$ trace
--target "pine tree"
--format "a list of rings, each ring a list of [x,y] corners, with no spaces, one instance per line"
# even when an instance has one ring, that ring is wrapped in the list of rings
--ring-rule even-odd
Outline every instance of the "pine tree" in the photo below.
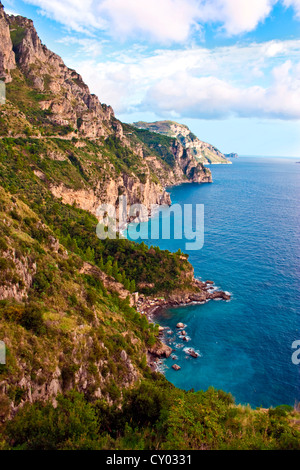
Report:
[[[136,288],[136,285],[135,280],[132,280],[130,283],[130,287],[129,289],[131,293],[135,292]]]
[[[89,247],[88,247],[86,251],[85,256],[87,260],[88,261],[93,262],[95,258],[95,253],[94,249],[93,249]]]
[[[109,259],[106,264],[105,266],[105,270],[107,274],[107,275],[111,276],[112,274],[112,261]]]
[[[118,278],[117,277],[119,273],[118,263],[116,260],[113,264],[112,269],[112,275],[114,278]]]

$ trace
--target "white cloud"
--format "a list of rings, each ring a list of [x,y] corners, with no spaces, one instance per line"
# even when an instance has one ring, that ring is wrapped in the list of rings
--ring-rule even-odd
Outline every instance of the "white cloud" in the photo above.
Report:
[[[201,27],[207,23],[211,23],[220,27],[230,36],[252,31],[269,16],[275,3],[281,1],[285,6],[294,8],[296,16],[300,18],[300,0],[150,0],[87,0],[83,2],[78,0],[24,0],[41,8],[42,13],[65,25],[71,29],[91,34],[101,30],[117,38],[125,39],[129,37],[164,42],[185,42],[196,29],[201,36]]]
[[[153,0],[149,1],[135,0],[104,0],[99,6],[98,11],[110,19],[113,28],[116,33],[122,37],[126,37],[130,36],[134,33],[140,34],[141,33],[153,39],[160,41],[185,41],[188,37],[199,13],[197,0]]]
[[[89,57],[93,58],[98,56],[102,54],[103,48],[103,42],[96,39],[90,38],[86,38],[70,36],[66,36],[56,41],[59,43],[63,44],[67,46],[78,46],[78,52],[74,52],[74,48],[72,48],[73,57],[83,53]]]
[[[28,3],[40,7],[43,14],[66,26],[70,29],[86,33],[90,33],[91,31],[99,29],[103,30],[109,27],[106,21],[101,16],[97,14],[96,7],[98,2],[94,0],[63,0],[65,1],[57,0],[24,0]]]
[[[290,7],[294,8],[295,12],[297,17],[300,18],[300,0],[283,0],[283,2],[286,7]]]
[[[159,115],[206,118],[224,118],[231,115],[291,119],[300,119],[300,68],[298,64],[300,53],[300,40],[272,41],[266,43],[241,46],[220,47],[213,50],[198,48],[179,50],[158,50],[152,56],[142,51],[137,55],[130,51],[117,55],[108,61],[97,63],[93,61],[77,63],[75,67],[102,101],[111,104],[117,113],[127,113],[138,110],[153,112]]]
[[[217,22],[221,23],[226,31],[229,35],[234,35],[254,30],[260,22],[264,20],[270,13],[277,0],[203,0],[201,3],[202,8],[201,19],[205,22]]]
[[[143,109],[153,108],[154,102],[157,114],[166,115],[174,113],[179,117],[214,119],[226,118],[231,116],[282,119],[300,119],[300,86],[299,73],[300,65],[293,67],[290,61],[273,70],[274,81],[270,86],[265,88],[261,86],[239,87],[215,77],[190,77],[184,72],[179,76],[174,76],[168,79],[162,80],[149,89],[142,105]]]
[[[94,32],[99,29],[107,32],[113,36],[120,38],[126,38],[132,36],[166,42],[173,41],[179,42],[187,39],[192,29],[196,24],[199,0],[103,0],[64,0],[24,0],[41,8],[42,13],[77,31]]]

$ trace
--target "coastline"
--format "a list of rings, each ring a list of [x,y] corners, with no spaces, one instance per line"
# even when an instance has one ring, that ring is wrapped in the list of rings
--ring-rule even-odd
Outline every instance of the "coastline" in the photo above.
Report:
[[[221,290],[217,290],[214,286],[214,281],[209,281],[203,282],[193,278],[191,286],[194,290],[174,293],[169,298],[157,297],[149,297],[141,295],[136,299],[136,307],[138,312],[146,316],[149,322],[155,323],[155,315],[165,309],[179,307],[184,307],[190,305],[199,305],[204,304],[211,300],[218,300],[231,301],[231,294]],[[165,328],[159,326],[159,334],[156,342],[153,347],[149,348],[147,352],[147,362],[152,371],[158,372],[159,370],[158,366],[161,364],[161,360],[170,357],[174,350],[165,343],[164,332]],[[191,356],[193,353],[191,349]]]
[[[193,276],[190,285],[190,290],[176,291],[166,297],[154,297],[141,294],[137,292],[133,294],[135,306],[137,310],[140,314],[145,315],[150,323],[157,323],[153,317],[164,309],[179,307],[184,307],[190,305],[204,304],[211,300],[218,300],[231,301],[231,293],[216,289],[213,281],[208,280],[204,282],[197,279]],[[165,329],[159,325],[159,334],[156,342],[153,347],[147,349],[147,363],[152,371],[159,371],[158,365],[162,358],[169,358],[174,350],[164,342],[163,333]],[[127,221],[119,232],[122,237],[127,238],[126,233],[131,222]],[[192,183],[189,181],[184,181],[164,188],[164,192],[183,183]],[[156,215],[151,209],[148,213],[147,221]]]

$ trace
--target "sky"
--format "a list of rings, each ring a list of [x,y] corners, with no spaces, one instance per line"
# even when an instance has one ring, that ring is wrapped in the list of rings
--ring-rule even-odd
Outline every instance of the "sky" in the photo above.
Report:
[[[278,156],[300,157],[300,0],[69,0],[2,0],[6,12],[32,18],[42,42],[62,57],[66,65],[80,73],[92,92],[98,95],[101,102],[112,106],[118,119],[130,123],[140,120],[151,122],[168,119],[187,125],[201,139],[214,145],[224,153],[236,152],[241,155]]]

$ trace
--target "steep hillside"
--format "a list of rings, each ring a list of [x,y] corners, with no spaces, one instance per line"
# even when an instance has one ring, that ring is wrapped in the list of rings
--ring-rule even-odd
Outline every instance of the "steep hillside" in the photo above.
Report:
[[[253,410],[235,405],[231,395],[211,389],[205,392],[186,392],[173,387],[156,369],[154,359],[170,355],[171,350],[161,342],[159,328],[137,309],[141,298],[150,304],[213,299],[218,293],[209,294],[203,284],[196,280],[187,255],[165,251],[119,238],[99,240],[96,234],[98,221],[95,215],[98,204],[105,202],[117,205],[119,195],[127,195],[129,203],[142,202],[150,209],[152,203],[170,204],[170,199],[163,187],[181,182],[211,182],[211,173],[189,153],[177,139],[134,128],[118,121],[110,107],[99,102],[75,71],[68,69],[60,58],[41,44],[31,20],[6,15],[0,2],[0,75],[6,82],[7,100],[0,108],[0,340],[5,343],[6,359],[0,366],[0,450],[13,449],[55,450],[60,449],[136,449],[299,448],[298,411],[288,408],[273,410]]]
[[[90,93],[89,89],[77,72],[68,68],[59,56],[50,51],[41,42],[31,20],[18,16],[6,15],[1,5],[0,10],[0,74],[6,81],[7,102],[0,110],[0,137],[21,137],[35,139],[41,150],[39,154],[46,167],[46,162],[55,167],[65,167],[63,179],[60,171],[54,171],[51,178],[51,190],[56,197],[62,197],[65,202],[71,203],[75,202],[81,207],[95,214],[96,208],[102,203],[109,203],[117,205],[119,196],[123,194],[127,196],[129,204],[144,203],[150,211],[151,204],[170,204],[170,198],[163,188],[167,185],[179,183],[183,181],[211,182],[211,174],[191,156],[182,161],[181,154],[183,150],[170,143],[170,150],[174,154],[176,162],[172,168],[163,158],[150,154],[148,159],[143,157],[148,151],[142,141],[135,139],[130,134],[124,135],[122,123],[116,119],[111,107],[101,103],[96,96]],[[74,166],[78,171],[76,184],[68,176],[74,173]]]
[[[151,123],[141,122],[134,123],[134,126],[140,129],[146,129],[152,132],[158,133],[172,138],[176,138],[182,145],[188,156],[193,157],[199,162],[203,164],[230,164],[231,162],[215,147],[197,138],[190,130],[187,126],[171,121],[159,121]]]
[[[168,151],[175,157],[171,165],[163,155],[154,152],[115,118],[111,107],[101,104],[96,96],[91,94],[79,75],[66,67],[61,59],[42,45],[31,20],[7,15],[0,5],[0,73],[6,84],[7,104],[0,106],[0,211],[1,215],[0,260],[0,333],[8,349],[8,363],[1,371],[0,391],[8,404],[7,413],[9,417],[22,403],[49,399],[73,387],[91,397],[112,400],[109,386],[116,400],[122,391],[142,377],[147,367],[147,351],[161,346],[157,329],[135,310],[132,294],[137,288],[143,294],[167,296],[173,292],[194,292],[200,289],[193,285],[193,269],[184,256],[146,247],[124,240],[99,240],[96,235],[97,220],[95,216],[98,205],[105,202],[117,206],[119,195],[126,195],[129,204],[142,202],[150,209],[151,204],[170,204],[169,195],[163,189],[165,185],[186,181],[211,181],[210,173],[194,160],[189,159],[189,166],[181,160],[180,152],[171,140],[167,143]],[[26,347],[29,354],[22,359]]]

